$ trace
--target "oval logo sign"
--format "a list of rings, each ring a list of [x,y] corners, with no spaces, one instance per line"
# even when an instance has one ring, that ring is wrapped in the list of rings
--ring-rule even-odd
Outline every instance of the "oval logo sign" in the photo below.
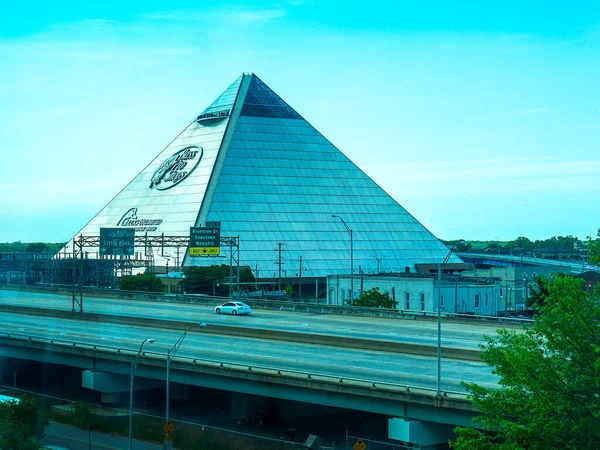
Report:
[[[181,150],[174,154],[163,162],[154,173],[149,187],[159,190],[165,190],[173,187],[181,182],[190,175],[199,163],[203,155],[203,149],[198,146],[191,146]]]

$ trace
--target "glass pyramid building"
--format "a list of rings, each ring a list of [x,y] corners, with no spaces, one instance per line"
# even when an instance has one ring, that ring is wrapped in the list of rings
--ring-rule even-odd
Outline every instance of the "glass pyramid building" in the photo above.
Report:
[[[76,235],[97,236],[101,227],[136,227],[136,234],[188,236],[190,226],[201,226],[208,222],[221,222],[221,236],[239,236],[240,264],[259,271],[261,277],[274,276],[277,269],[278,243],[282,241],[282,267],[297,274],[300,255],[303,260],[303,276],[325,276],[329,274],[348,274],[350,270],[350,234],[338,216],[352,229],[355,273],[360,265],[366,273],[375,272],[379,261],[381,271],[403,272],[407,266],[413,272],[417,263],[440,263],[448,252],[447,248],[421,224],[254,74],[244,74],[236,80],[119,193]],[[221,264],[229,261],[221,258],[185,256],[183,266]],[[155,249],[155,265],[165,265],[166,258]],[[454,255],[449,262],[461,262]],[[64,251],[72,251],[72,241]],[[92,254],[98,249],[85,249]],[[222,255],[229,252],[223,247]]]

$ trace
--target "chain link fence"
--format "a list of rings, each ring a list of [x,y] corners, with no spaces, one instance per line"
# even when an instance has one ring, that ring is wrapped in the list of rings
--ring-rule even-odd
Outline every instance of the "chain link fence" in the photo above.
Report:
[[[346,440],[344,450],[354,450],[355,448],[361,450],[421,450],[423,447],[417,444],[411,444],[404,442],[397,442],[393,443],[374,440],[351,435],[347,433],[346,436]]]
[[[15,398],[25,394],[38,400],[40,407],[50,420],[61,423],[96,432],[127,436],[128,432],[129,413],[128,409],[106,407],[78,402],[72,400],[0,384],[0,391]],[[189,421],[172,419],[175,426],[173,433],[173,443],[175,449],[214,450],[247,450],[251,449],[272,450],[298,450],[307,448],[304,442],[299,442],[266,436]],[[163,429],[165,417],[134,410],[133,438],[162,445],[165,435]],[[322,445],[321,450],[330,450],[333,446]]]

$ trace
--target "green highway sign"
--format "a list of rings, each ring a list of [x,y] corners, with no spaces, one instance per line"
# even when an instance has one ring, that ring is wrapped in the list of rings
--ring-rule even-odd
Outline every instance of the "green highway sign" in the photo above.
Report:
[[[205,227],[191,227],[190,230],[189,252],[190,256],[215,256],[220,254],[220,226],[209,226]]]
[[[135,228],[100,228],[100,241],[99,245],[100,255],[116,255],[129,256],[134,254],[135,240]]]

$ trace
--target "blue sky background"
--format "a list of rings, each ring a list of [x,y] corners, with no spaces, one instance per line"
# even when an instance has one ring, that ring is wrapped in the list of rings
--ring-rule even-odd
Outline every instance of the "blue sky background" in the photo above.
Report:
[[[599,2],[464,2],[460,4],[435,2],[328,2],[312,1],[216,3],[210,6],[178,2],[122,2],[56,2],[11,4],[0,6],[0,241],[67,241],[242,72],[254,72],[438,237],[480,239],[546,238],[555,235],[594,236],[600,225],[600,7]]]

